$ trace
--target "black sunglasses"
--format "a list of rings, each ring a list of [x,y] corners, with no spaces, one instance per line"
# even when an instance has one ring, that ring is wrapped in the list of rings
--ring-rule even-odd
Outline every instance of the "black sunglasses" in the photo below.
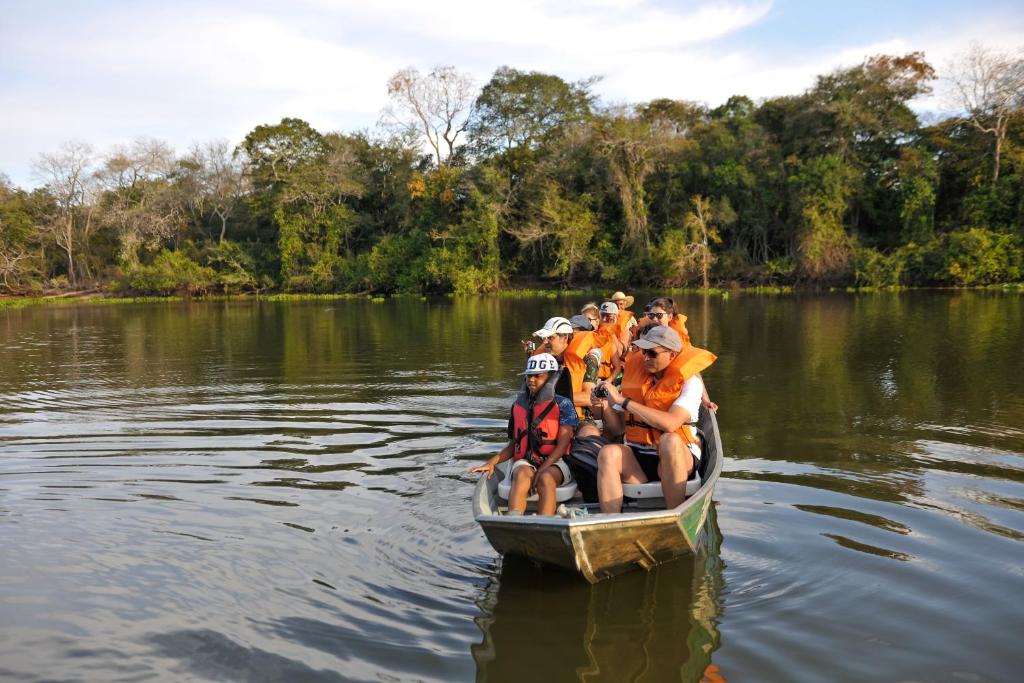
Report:
[[[647,312],[646,317],[652,320],[656,320],[660,321],[664,316],[665,318],[666,313],[661,313]]]
[[[658,356],[667,351],[666,349],[659,350],[651,349],[641,349],[644,356],[650,359],[656,359]]]

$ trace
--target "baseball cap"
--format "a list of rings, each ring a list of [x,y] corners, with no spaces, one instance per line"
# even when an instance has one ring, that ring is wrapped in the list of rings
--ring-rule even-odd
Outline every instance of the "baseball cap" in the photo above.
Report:
[[[659,346],[677,352],[682,350],[682,342],[678,333],[673,329],[669,327],[660,325],[654,325],[642,337],[634,342],[637,347],[647,349],[653,348]]]
[[[529,358],[527,362],[526,370],[519,374],[523,376],[530,375],[539,374],[547,372],[558,372],[558,362],[550,353],[541,353]]]
[[[569,322],[573,329],[592,330],[594,329],[592,320],[584,315],[580,314],[569,319]]]
[[[619,307],[613,302],[609,301],[601,304],[600,309],[600,314],[610,314],[619,315]]]
[[[571,334],[574,330],[571,324],[566,318],[557,316],[548,319],[543,327],[532,334],[543,339],[555,334]]]

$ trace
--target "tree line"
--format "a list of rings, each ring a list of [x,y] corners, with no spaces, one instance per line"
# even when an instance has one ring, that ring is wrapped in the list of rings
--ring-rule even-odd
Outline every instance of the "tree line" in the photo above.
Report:
[[[909,102],[933,89],[937,74],[921,53],[876,56],[819,77],[805,93],[756,101],[736,95],[717,108],[668,98],[627,105],[605,105],[594,92],[599,79],[569,82],[555,75],[500,67],[481,89],[455,67],[399,71],[387,83],[389,102],[376,131],[323,133],[297,117],[255,127],[237,146],[216,140],[180,154],[164,142],[144,138],[102,153],[77,141],[38,157],[33,169],[42,187],[21,190],[0,174],[0,290],[10,293],[99,288],[128,293],[294,292],[469,293],[495,291],[511,283],[544,286],[607,283],[668,287],[719,283],[883,286],[989,284],[1022,280],[1024,261],[1024,59],[975,46],[952,66],[950,80],[961,114],[923,123]]]

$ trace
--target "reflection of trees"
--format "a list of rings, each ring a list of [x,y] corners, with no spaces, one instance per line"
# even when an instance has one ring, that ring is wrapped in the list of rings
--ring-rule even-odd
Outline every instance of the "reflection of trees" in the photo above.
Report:
[[[814,471],[746,474],[755,478],[791,483],[893,502],[922,495],[922,472],[927,468],[969,473],[974,465],[950,461],[938,463],[923,451],[922,442],[950,439],[949,428],[964,430],[953,437],[958,443],[1020,451],[1013,434],[985,428],[986,423],[1024,424],[1024,405],[1005,399],[1018,393],[1010,369],[1020,366],[1020,347],[1024,339],[1024,301],[1018,296],[976,292],[911,292],[895,294],[764,297],[735,297],[715,311],[711,347],[721,358],[705,375],[714,397],[723,407],[719,417],[731,457],[750,457],[810,465]]]
[[[478,602],[481,612],[476,621],[483,633],[483,641],[471,648],[477,665],[477,681],[632,681],[699,680],[719,646],[718,624],[721,618],[724,587],[723,563],[720,556],[721,537],[713,505],[705,525],[706,544],[698,554],[659,566],[649,572],[632,572],[591,586],[575,577],[510,557],[503,559],[499,576],[489,584]]]

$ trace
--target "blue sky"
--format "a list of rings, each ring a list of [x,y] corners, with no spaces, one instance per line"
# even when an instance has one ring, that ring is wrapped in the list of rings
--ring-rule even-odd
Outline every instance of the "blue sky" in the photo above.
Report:
[[[385,80],[398,69],[411,65],[426,70],[437,64],[454,64],[483,84],[500,64],[555,73],[569,80],[602,75],[597,90],[607,102],[631,102],[666,96],[718,104],[733,93],[759,98],[800,92],[811,85],[815,75],[861,61],[866,55],[921,50],[939,70],[974,41],[1002,50],[1024,48],[1024,11],[1018,3],[899,0],[856,2],[789,0],[738,0],[734,2],[674,2],[666,0],[522,0],[510,4],[462,0],[428,3],[417,0],[266,0],[157,3],[108,0],[9,2],[0,27],[0,169],[21,186],[33,186],[31,163],[39,153],[54,151],[67,139],[93,143],[98,153],[139,136],[161,138],[183,151],[191,144],[223,137],[235,143],[255,126],[289,116],[303,117],[322,130],[354,130],[374,127],[386,102]],[[939,95],[917,104],[922,109],[943,109]]]

